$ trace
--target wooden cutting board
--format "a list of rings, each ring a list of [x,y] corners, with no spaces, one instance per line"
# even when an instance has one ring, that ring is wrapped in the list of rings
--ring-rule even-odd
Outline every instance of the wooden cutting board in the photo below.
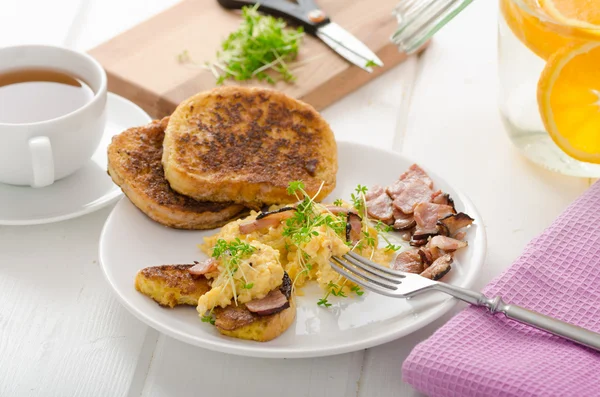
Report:
[[[223,39],[240,25],[240,12],[222,9],[215,0],[183,0],[178,4],[94,49],[90,52],[104,67],[108,75],[109,90],[130,99],[156,118],[170,114],[181,101],[196,93],[217,86],[213,73],[198,66],[206,61],[213,61]],[[396,19],[391,13],[398,0],[318,0],[319,5],[333,20],[360,39],[381,58],[385,65],[370,74],[348,63],[316,38],[306,35],[297,60],[297,67],[294,72],[298,79],[292,84],[281,82],[274,85],[252,81],[243,84],[276,88],[296,98],[306,101],[318,109],[324,108],[407,58],[388,40],[396,27]],[[181,64],[176,57],[185,50],[195,64]]]

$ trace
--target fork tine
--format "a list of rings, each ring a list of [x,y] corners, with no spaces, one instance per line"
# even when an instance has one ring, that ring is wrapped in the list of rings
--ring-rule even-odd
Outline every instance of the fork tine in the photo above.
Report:
[[[342,260],[338,257],[332,257],[331,259],[335,261],[339,265],[343,268],[364,279],[372,283],[374,283],[384,288],[394,289],[398,287],[389,280],[376,276],[374,276],[366,272],[359,268],[352,266],[352,264]]]
[[[343,276],[361,286],[366,289],[376,293],[392,297],[398,297],[398,294],[394,294],[394,290],[386,288],[381,287],[357,276],[344,266],[345,267],[340,266],[334,261],[330,261],[330,265],[331,265],[333,269]]]
[[[390,275],[390,273],[380,271],[366,262],[366,258],[360,257],[360,259],[355,259],[354,257],[347,255],[343,255],[343,259],[373,275],[395,284],[399,284],[403,281],[400,280],[405,277],[398,275]]]
[[[400,271],[394,270],[383,266],[372,261],[357,254],[350,251],[345,255],[342,256],[347,260],[346,256],[349,256],[362,263],[367,264],[371,267],[380,271],[387,274],[398,277],[406,277],[404,273]]]

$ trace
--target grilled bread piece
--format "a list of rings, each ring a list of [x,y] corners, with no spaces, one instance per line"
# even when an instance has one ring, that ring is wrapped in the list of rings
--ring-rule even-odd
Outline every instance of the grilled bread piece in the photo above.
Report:
[[[279,288],[279,292],[283,295],[281,299],[287,299],[286,305],[281,306],[277,305],[277,309],[270,305],[273,311],[269,310],[272,314],[262,315],[257,312],[252,312],[243,304],[238,306],[233,305],[223,308],[218,307],[214,310],[215,318],[215,325],[220,333],[225,335],[242,339],[253,340],[261,342],[272,340],[286,331],[295,319],[296,311],[295,299],[292,294],[292,283],[287,273],[284,273],[282,284]],[[254,306],[253,310],[258,309]]]
[[[149,267],[138,272],[135,279],[135,289],[156,301],[159,305],[173,308],[177,305],[187,305],[196,306],[200,296],[207,292],[210,288],[208,281],[204,276],[192,276],[188,270],[194,265],[165,265],[161,266]]]
[[[253,340],[261,342],[265,342],[273,339],[285,332],[294,321],[296,314],[296,309],[295,300],[292,296],[289,301],[290,306],[282,311],[271,315],[263,316],[259,316],[251,312],[243,306],[229,306],[223,309],[219,308],[215,309],[216,327],[221,334],[241,339]]]
[[[230,86],[218,88],[195,95],[180,104],[170,118],[165,135],[163,156],[162,160],[166,178],[173,189],[182,194],[201,200],[242,203],[254,207],[262,205],[293,202],[298,199],[287,194],[286,189],[290,181],[302,180],[309,195],[316,195],[322,182],[323,187],[317,199],[322,199],[334,189],[336,183],[337,163],[337,148],[333,133],[325,120],[309,105],[276,91],[261,88],[239,87]]]
[[[211,289],[207,279],[203,276],[192,276],[188,270],[194,265],[164,265],[145,268],[139,271],[135,279],[135,289],[156,301],[159,305],[173,308],[178,305],[185,305],[196,306],[200,296]],[[296,311],[295,301],[291,293],[291,283],[288,276],[281,289],[289,300],[289,307],[271,315],[261,316],[251,312],[243,305],[237,306],[231,305],[223,309],[218,307],[214,311],[216,319],[215,323],[219,332],[232,337],[260,341],[266,341],[274,339],[285,331],[295,319]]]
[[[161,161],[164,130],[169,118],[165,118],[161,121],[155,121],[145,126],[129,129],[114,137],[108,149],[108,171],[114,182],[121,187],[123,191],[132,202],[136,206],[149,217],[166,226],[185,229],[209,229],[221,226],[243,211],[244,207],[238,204],[228,203],[218,203],[207,201],[201,202],[179,194],[172,190],[164,177]]]

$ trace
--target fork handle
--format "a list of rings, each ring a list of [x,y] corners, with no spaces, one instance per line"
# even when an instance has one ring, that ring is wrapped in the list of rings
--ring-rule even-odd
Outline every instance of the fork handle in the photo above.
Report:
[[[532,326],[540,330],[548,332],[571,341],[591,348],[600,351],[600,334],[586,329],[542,314],[516,305],[505,303],[499,295],[490,299],[481,293],[443,283],[439,283],[434,286],[434,289],[444,292],[457,298],[476,306],[485,307],[493,314],[500,312],[508,318],[527,325]]]

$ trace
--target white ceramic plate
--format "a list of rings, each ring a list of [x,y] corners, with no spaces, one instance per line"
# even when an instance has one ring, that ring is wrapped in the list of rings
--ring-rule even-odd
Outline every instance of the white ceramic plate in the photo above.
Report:
[[[128,128],[145,124],[151,120],[150,116],[138,106],[126,99],[109,92],[107,100],[107,124],[100,145],[87,165],[73,174],[56,182],[48,187],[33,189],[35,188],[0,184],[0,225],[29,225],[49,223],[74,218],[97,210],[113,202],[121,196],[121,189],[115,185],[107,174],[107,148],[113,136]]]
[[[152,327],[183,342],[217,351],[248,356],[282,358],[323,356],[349,352],[374,346],[406,335],[424,326],[444,314],[455,304],[455,300],[441,293],[433,292],[408,300],[390,298],[367,292],[360,298],[334,298],[329,301],[336,304],[326,310],[315,303],[323,294],[314,283],[303,289],[306,295],[298,297],[297,318],[288,330],[273,341],[262,343],[221,336],[213,326],[201,322],[195,309],[191,307],[163,308],[134,289],[134,277],[140,268],[165,264],[185,264],[205,257],[196,246],[215,231],[183,231],[166,228],[149,219],[124,198],[117,205],[107,220],[100,239],[100,262],[107,280],[123,304],[137,317]],[[336,190],[325,200],[329,202],[337,198],[348,198],[358,184],[369,186],[378,183],[387,186],[414,162],[398,154],[354,143],[338,142],[339,167]],[[437,187],[450,194],[459,210],[470,214],[476,220],[466,235],[470,246],[456,253],[453,268],[444,281],[464,287],[470,286],[481,268],[485,254],[486,240],[482,220],[471,202],[462,194],[434,174],[429,172]]]

